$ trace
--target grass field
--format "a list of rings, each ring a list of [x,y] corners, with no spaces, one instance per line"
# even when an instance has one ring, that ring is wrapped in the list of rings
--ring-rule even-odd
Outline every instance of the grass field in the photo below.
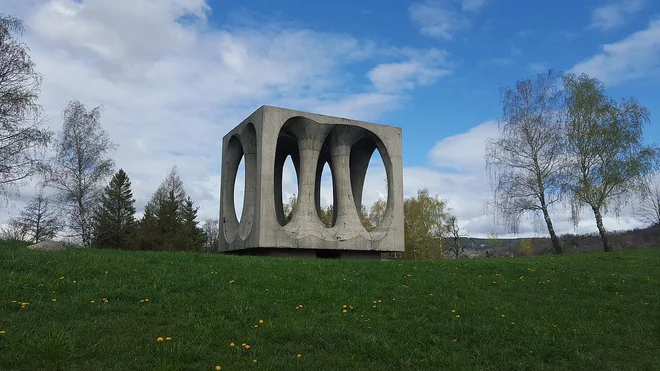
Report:
[[[65,253],[30,252],[21,245],[0,243],[0,370],[214,370],[217,365],[226,370],[658,370],[660,366],[660,249],[545,257],[447,261],[366,261],[302,260],[181,253],[133,252],[98,250],[69,250]]]

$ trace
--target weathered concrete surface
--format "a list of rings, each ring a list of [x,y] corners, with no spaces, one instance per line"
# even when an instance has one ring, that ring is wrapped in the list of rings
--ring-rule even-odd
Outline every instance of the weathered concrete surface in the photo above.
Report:
[[[47,240],[28,246],[27,249],[33,250],[44,251],[48,251],[61,252],[66,250],[63,242],[55,241],[51,240]]]
[[[224,252],[278,255],[322,256],[344,258],[376,258],[382,252],[404,251],[403,210],[403,187],[400,128],[268,106],[262,106],[223,138],[220,220],[221,228],[219,251]],[[369,160],[375,150],[379,151],[386,170],[388,185],[387,205],[383,219],[373,231],[367,231],[361,224],[358,214],[362,202],[363,188]],[[282,195],[282,173],[285,160],[290,155],[298,177],[298,200],[290,223],[285,223]],[[327,162],[332,173],[334,206],[333,227],[325,227],[319,217],[321,172]],[[245,189],[242,216],[237,219],[234,202],[234,186],[241,157],[245,159]]]

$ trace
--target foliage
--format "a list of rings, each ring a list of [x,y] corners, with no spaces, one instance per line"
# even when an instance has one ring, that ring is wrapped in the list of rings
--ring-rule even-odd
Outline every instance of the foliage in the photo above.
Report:
[[[219,223],[218,219],[206,219],[202,225],[202,230],[205,236],[204,249],[209,252],[214,252],[218,250],[219,239],[220,235],[219,227]]]
[[[193,202],[189,196],[181,205],[181,224],[178,230],[179,236],[180,249],[191,251],[201,251],[203,250],[206,237],[202,228],[198,226],[197,216],[198,208],[193,207]]]
[[[488,234],[487,239],[488,243],[493,250],[497,250],[502,244],[501,240],[495,232],[492,232]]]
[[[369,212],[369,219],[370,225],[374,228],[378,226],[382,220],[386,210],[387,206],[387,202],[386,198],[380,197],[370,206]]]
[[[21,212],[17,220],[25,234],[24,239],[28,238],[31,242],[36,243],[46,240],[53,239],[62,228],[59,212],[53,208],[48,198],[43,196],[43,192],[39,191],[36,195]]]
[[[28,232],[23,224],[16,218],[10,218],[0,229],[0,240],[5,241],[19,241],[23,242],[27,240],[28,236]]]
[[[291,220],[293,216],[293,211],[295,208],[297,200],[297,198],[295,194],[293,194],[283,206],[284,209],[285,223],[289,223]]]
[[[439,199],[439,197],[430,195],[428,189],[418,190],[417,196],[405,199],[404,204],[404,212],[405,216],[404,221],[405,245],[406,257],[410,259],[426,259],[439,258],[443,256],[445,247],[444,238],[447,231],[447,225],[446,221],[449,216],[446,210],[446,201]]]
[[[71,101],[63,112],[63,127],[56,140],[56,153],[47,178],[47,184],[51,186],[56,190],[59,202],[67,216],[66,224],[72,232],[72,237],[76,238],[85,246],[90,246],[92,242],[93,222],[94,211],[96,207],[103,189],[103,184],[113,173],[114,161],[107,155],[116,148],[111,141],[107,132],[102,128],[100,120],[101,108],[96,107],[88,111],[86,107],[79,101]]]
[[[42,127],[41,112],[41,107],[38,103],[38,96],[41,83],[41,76],[36,72],[34,63],[28,53],[29,49],[25,44],[15,39],[15,33],[21,34],[24,30],[23,22],[16,18],[0,13],[0,194],[6,196],[20,185],[28,178],[43,170],[43,156],[51,140],[52,134],[48,129]]]
[[[581,211],[584,206],[589,206],[593,211],[605,251],[612,251],[602,219],[602,214],[612,208],[617,215],[621,206],[626,203],[632,194],[644,192],[644,177],[655,169],[659,150],[654,146],[645,145],[643,139],[643,126],[649,122],[649,111],[632,98],[624,98],[619,103],[607,97],[602,82],[583,74],[579,76],[571,74],[565,76],[564,83],[568,94],[566,102],[567,110],[566,131],[570,163],[570,176],[564,186],[571,196],[573,222],[577,225]]]
[[[566,164],[564,153],[564,139],[561,128],[561,114],[564,101],[561,88],[561,76],[552,70],[545,74],[538,74],[535,80],[519,80],[514,88],[505,88],[502,95],[503,113],[500,135],[498,138],[489,138],[486,143],[486,159],[495,196],[494,205],[512,232],[517,233],[521,217],[526,213],[542,214],[544,219],[556,253],[563,253],[547,208],[560,199]]]
[[[656,179],[654,180],[648,181],[642,194],[635,206],[635,212],[642,221],[654,226],[660,226],[660,182]]]
[[[503,259],[381,262],[375,261],[277,259],[171,252],[142,252],[90,249],[71,249],[65,254],[47,254],[26,250],[23,243],[0,244],[0,282],[0,297],[6,299],[0,307],[0,370],[154,370],[211,370],[218,364],[225,370],[602,370],[654,370],[660,362],[660,347],[658,306],[660,299],[660,249],[619,252]],[[31,303],[23,310],[18,302]],[[157,337],[172,338],[158,343]]]
[[[131,249],[131,237],[135,227],[136,223],[134,216],[136,210],[134,206],[135,201],[131,189],[131,183],[129,178],[123,169],[119,169],[105,189],[100,199],[100,203],[96,209],[94,215],[93,245],[99,247]]]
[[[319,217],[321,221],[326,228],[330,228],[333,226],[334,216],[334,208],[332,204],[331,204],[326,207],[321,206],[320,210]]]
[[[532,240],[528,238],[526,239],[522,239],[520,242],[520,253],[523,255],[527,256],[531,256],[533,251]]]

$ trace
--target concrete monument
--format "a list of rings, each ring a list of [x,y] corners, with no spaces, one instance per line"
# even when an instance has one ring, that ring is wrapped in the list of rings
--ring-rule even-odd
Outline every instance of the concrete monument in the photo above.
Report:
[[[263,106],[223,137],[221,190],[219,252],[280,256],[353,258],[379,258],[382,252],[404,252],[404,237],[401,128],[268,106]],[[383,219],[373,230],[367,231],[360,222],[358,211],[361,207],[364,182],[369,161],[375,149],[379,151],[385,167],[388,185],[387,204]],[[290,222],[285,222],[282,195],[282,174],[285,161],[290,155],[298,178],[298,198]],[[333,184],[333,226],[328,228],[320,220],[320,189],[322,170],[327,162],[330,168]],[[241,218],[237,218],[234,202],[235,183],[241,158],[245,161],[245,188]]]

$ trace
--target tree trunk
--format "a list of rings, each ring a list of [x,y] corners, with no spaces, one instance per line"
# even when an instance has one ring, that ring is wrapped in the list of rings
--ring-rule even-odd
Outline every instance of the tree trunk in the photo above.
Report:
[[[547,225],[548,231],[550,235],[551,241],[556,254],[562,254],[563,250],[559,240],[555,233],[553,225],[546,206],[545,205],[542,209],[544,216],[545,221]]]
[[[603,224],[602,217],[600,210],[597,208],[592,208],[593,211],[595,216],[598,229],[603,243],[605,253],[606,252],[611,252],[612,248],[609,242],[609,241],[606,230]]]

